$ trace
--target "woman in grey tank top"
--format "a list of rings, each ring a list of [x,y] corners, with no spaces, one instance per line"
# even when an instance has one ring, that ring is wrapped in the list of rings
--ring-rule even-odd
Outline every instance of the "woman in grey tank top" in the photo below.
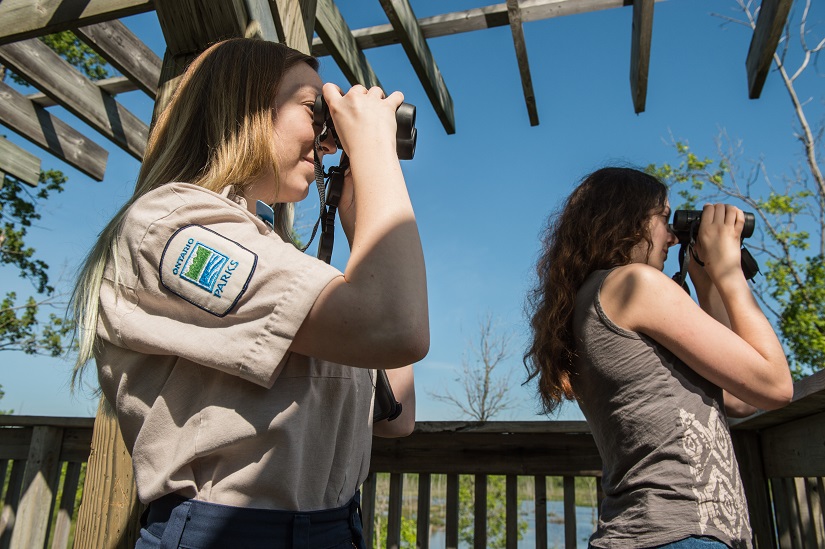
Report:
[[[705,205],[689,272],[699,304],[662,272],[669,248],[678,242],[668,224],[670,213],[666,186],[652,176],[631,168],[603,168],[587,176],[549,221],[538,266],[538,282],[530,297],[532,340],[524,359],[532,379],[536,378],[543,407],[549,414],[565,399],[576,399],[589,423],[603,462],[603,500],[597,529],[589,541],[592,548],[633,548],[752,547],[747,507],[727,425],[727,416],[746,416],[760,409],[776,409],[790,402],[793,389],[788,365],[780,342],[754,299],[740,266],[740,237],[744,223],[744,212],[728,204]]]

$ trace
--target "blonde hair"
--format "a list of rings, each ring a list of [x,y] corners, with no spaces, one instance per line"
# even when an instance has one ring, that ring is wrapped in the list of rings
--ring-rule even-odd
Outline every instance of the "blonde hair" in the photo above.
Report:
[[[94,355],[100,291],[104,269],[109,261],[114,261],[114,273],[117,281],[117,238],[127,211],[143,195],[169,182],[187,182],[218,193],[231,184],[240,196],[247,186],[269,168],[277,175],[276,149],[273,145],[273,107],[279,84],[287,70],[303,61],[317,71],[318,60],[281,44],[253,39],[238,38],[216,43],[199,55],[186,69],[169,104],[159,116],[150,134],[134,193],[102,231],[82,266],[71,299],[69,313],[73,317],[78,350],[72,380],[73,388],[82,375],[85,366]],[[275,229],[283,238],[291,240],[293,204],[278,204],[275,208]]]

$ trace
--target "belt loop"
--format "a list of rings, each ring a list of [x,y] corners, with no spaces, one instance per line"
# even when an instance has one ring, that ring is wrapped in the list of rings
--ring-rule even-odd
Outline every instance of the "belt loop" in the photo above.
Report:
[[[164,530],[160,545],[160,549],[176,549],[179,547],[189,514],[191,504],[188,500],[175,507],[171,514]]]
[[[311,522],[309,515],[295,515],[293,519],[293,524],[292,549],[309,549],[309,531]]]

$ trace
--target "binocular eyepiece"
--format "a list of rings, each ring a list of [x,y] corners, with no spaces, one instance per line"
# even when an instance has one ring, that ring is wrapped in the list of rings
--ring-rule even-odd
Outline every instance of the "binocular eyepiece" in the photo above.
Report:
[[[686,244],[690,242],[691,236],[697,233],[701,222],[702,210],[675,210],[673,218],[673,222],[671,228],[681,244]],[[750,237],[753,233],[755,226],[755,217],[753,213],[749,212],[744,212],[745,218],[745,223],[741,235],[742,239]]]
[[[396,111],[397,132],[396,137],[396,149],[399,160],[409,160],[413,158],[415,152],[417,136],[417,131],[415,127],[416,107],[408,103],[402,103]],[[323,132],[330,132],[338,148],[343,150],[342,146],[336,131],[326,102],[322,95],[317,95],[313,110],[313,123],[326,128]],[[321,140],[326,139],[327,135],[325,133],[320,136]]]

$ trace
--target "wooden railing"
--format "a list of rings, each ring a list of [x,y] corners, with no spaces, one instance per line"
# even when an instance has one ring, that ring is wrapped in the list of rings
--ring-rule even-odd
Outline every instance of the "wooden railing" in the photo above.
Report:
[[[420,422],[411,436],[400,439],[374,439],[371,474],[362,490],[365,532],[371,544],[380,539],[386,547],[402,547],[412,527],[417,547],[428,548],[433,521],[437,519],[446,548],[458,547],[463,531],[476,547],[488,546],[488,490],[494,475],[504,475],[505,538],[507,547],[515,547],[521,529],[519,487],[530,486],[532,524],[528,525],[538,548],[587,546],[576,533],[576,478],[594,478],[594,504],[601,500],[599,482],[601,462],[585,422]],[[794,401],[784,409],[731,422],[734,443],[748,500],[756,548],[825,549],[825,370],[796,383]],[[0,549],[65,548],[70,544],[79,486],[92,439],[93,418],[56,418],[0,415],[0,477],[2,481],[0,525]],[[553,485],[562,485],[564,539],[547,539],[548,477]],[[471,494],[460,487],[472,486]]]

